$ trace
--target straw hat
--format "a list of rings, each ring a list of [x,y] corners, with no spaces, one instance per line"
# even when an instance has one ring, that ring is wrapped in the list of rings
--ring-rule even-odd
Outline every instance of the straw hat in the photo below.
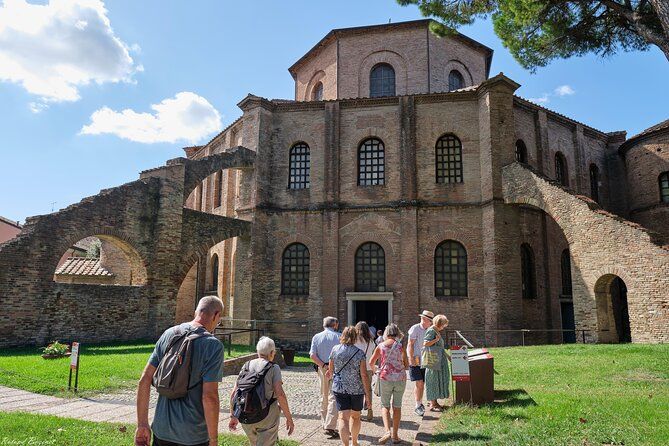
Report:
[[[428,319],[432,320],[434,317],[434,316],[433,312],[427,310],[423,310],[422,313],[419,314],[419,316],[428,318]]]

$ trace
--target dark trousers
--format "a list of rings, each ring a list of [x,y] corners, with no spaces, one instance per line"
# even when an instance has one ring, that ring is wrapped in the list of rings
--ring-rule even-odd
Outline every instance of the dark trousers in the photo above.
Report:
[[[186,446],[181,444],[168,441],[159,439],[154,434],[153,437],[153,441],[152,445],[155,446]],[[209,446],[209,441],[195,445],[193,446]]]

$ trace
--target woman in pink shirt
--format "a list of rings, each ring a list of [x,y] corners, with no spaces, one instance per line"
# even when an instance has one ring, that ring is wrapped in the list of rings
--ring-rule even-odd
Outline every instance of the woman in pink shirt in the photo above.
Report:
[[[400,341],[403,336],[397,325],[391,323],[386,328],[384,334],[384,340],[375,350],[369,362],[374,372],[376,368],[376,362],[380,359],[378,384],[382,408],[382,416],[386,433],[379,439],[379,443],[384,444],[392,438],[394,444],[401,443],[398,433],[401,417],[402,400],[406,385],[406,371],[409,366],[407,354]],[[391,398],[393,407],[392,426],[392,435],[391,432],[391,421],[390,416]]]

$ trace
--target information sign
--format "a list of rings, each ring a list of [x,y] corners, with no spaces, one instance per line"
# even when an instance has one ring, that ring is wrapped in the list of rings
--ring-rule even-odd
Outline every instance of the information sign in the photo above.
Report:
[[[468,356],[468,351],[466,346],[453,346],[451,349],[452,377],[453,381],[470,381],[470,374]]]

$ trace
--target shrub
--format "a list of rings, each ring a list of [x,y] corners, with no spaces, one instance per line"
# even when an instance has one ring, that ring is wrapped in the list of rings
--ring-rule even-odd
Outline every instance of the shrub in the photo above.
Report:
[[[46,355],[53,355],[64,356],[68,351],[69,345],[60,343],[58,341],[54,341],[46,347],[43,348],[43,353]]]

